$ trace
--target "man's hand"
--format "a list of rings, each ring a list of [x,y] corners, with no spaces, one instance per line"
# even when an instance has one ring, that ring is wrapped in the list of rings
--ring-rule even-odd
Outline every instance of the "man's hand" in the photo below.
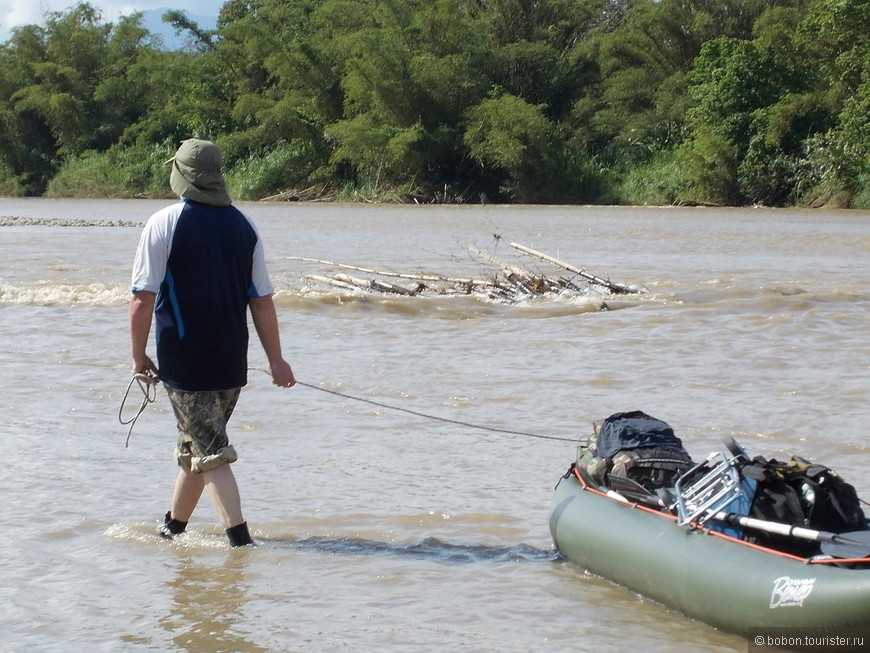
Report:
[[[275,385],[288,388],[293,386],[297,383],[291,367],[284,359],[281,359],[275,363],[270,363],[270,372],[272,377],[272,381]]]
[[[142,356],[134,358],[132,370],[134,374],[141,375],[147,378],[143,379],[150,383],[157,383],[159,380],[159,373],[158,369],[150,357],[146,355],[142,355]]]

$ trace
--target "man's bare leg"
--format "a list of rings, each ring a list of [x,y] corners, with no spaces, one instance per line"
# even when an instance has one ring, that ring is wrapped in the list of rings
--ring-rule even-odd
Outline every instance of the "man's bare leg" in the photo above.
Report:
[[[231,546],[236,547],[254,544],[242,514],[240,497],[237,484],[233,473],[230,464],[224,464],[217,468],[202,473],[205,483],[229,539]]]
[[[171,518],[184,522],[188,522],[197,504],[205,486],[205,480],[202,474],[194,474],[182,466],[177,477],[172,500]]]
[[[238,487],[233,473],[230,464],[224,464],[217,468],[202,472],[201,476],[208,490],[213,503],[224,528],[229,528],[241,524],[244,520],[242,513],[240,497]]]
[[[205,485],[201,474],[193,474],[182,466],[176,479],[170,511],[166,514],[164,523],[158,528],[158,532],[164,537],[171,538],[184,532],[188,522],[200,498]]]

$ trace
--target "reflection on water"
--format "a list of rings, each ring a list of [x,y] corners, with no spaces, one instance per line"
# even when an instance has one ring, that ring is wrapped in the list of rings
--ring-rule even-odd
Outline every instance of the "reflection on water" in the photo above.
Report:
[[[252,641],[246,616],[246,606],[249,600],[248,591],[249,582],[245,572],[245,567],[253,552],[250,547],[222,552],[218,557],[196,556],[181,552],[177,560],[175,577],[166,583],[171,593],[172,601],[166,615],[159,620],[159,625],[166,630],[179,650],[192,651],[236,651],[242,653],[264,653],[269,650]]]

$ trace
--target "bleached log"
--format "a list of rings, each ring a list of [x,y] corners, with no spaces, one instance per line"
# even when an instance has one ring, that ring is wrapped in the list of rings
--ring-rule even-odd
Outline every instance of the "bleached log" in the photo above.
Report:
[[[355,287],[353,284],[330,277],[319,275],[306,275],[308,279],[333,286],[346,289],[354,289]]]
[[[534,276],[530,272],[501,260],[485,252],[474,246],[469,246],[469,251],[476,255],[477,255],[491,263],[500,267],[508,274],[513,274],[524,277],[530,277]]]
[[[333,277],[341,282],[349,284],[354,287],[366,290],[375,290],[381,292],[397,294],[407,296],[415,295],[418,290],[410,290],[401,286],[384,282],[376,279],[363,279],[342,273],[338,273]]]
[[[421,288],[419,287],[414,291],[398,285],[384,282],[373,278],[369,283],[372,288],[379,291],[408,296],[414,296]],[[424,288],[423,284],[419,284]]]
[[[295,260],[319,263],[324,265],[382,276],[407,279],[417,281],[424,281],[458,284],[475,287],[478,286],[487,286],[490,282],[483,280],[467,278],[456,278],[430,274],[402,273],[362,267],[348,264],[344,264],[316,258],[288,256],[285,260]]]
[[[547,262],[578,275],[585,279],[591,283],[606,287],[612,292],[616,294],[636,294],[644,292],[641,290],[606,280],[591,274],[580,268],[533,249],[517,243],[511,243],[512,248],[523,253]]]
[[[343,273],[339,273],[333,277],[338,280],[352,285],[359,288],[366,288],[370,285],[368,280],[350,276],[350,275]]]

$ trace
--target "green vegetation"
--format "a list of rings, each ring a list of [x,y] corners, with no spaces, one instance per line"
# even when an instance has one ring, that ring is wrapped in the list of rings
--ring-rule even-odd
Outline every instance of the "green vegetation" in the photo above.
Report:
[[[230,0],[224,4],[215,31],[204,30],[176,10],[163,19],[190,37],[190,48],[165,52],[137,13],[110,24],[88,3],[45,15],[44,25],[19,27],[0,49],[0,194],[104,197],[169,196],[165,161],[184,137],[212,138],[223,149],[233,195],[243,200],[275,196],[380,201],[674,204],[870,207],[870,0]]]

